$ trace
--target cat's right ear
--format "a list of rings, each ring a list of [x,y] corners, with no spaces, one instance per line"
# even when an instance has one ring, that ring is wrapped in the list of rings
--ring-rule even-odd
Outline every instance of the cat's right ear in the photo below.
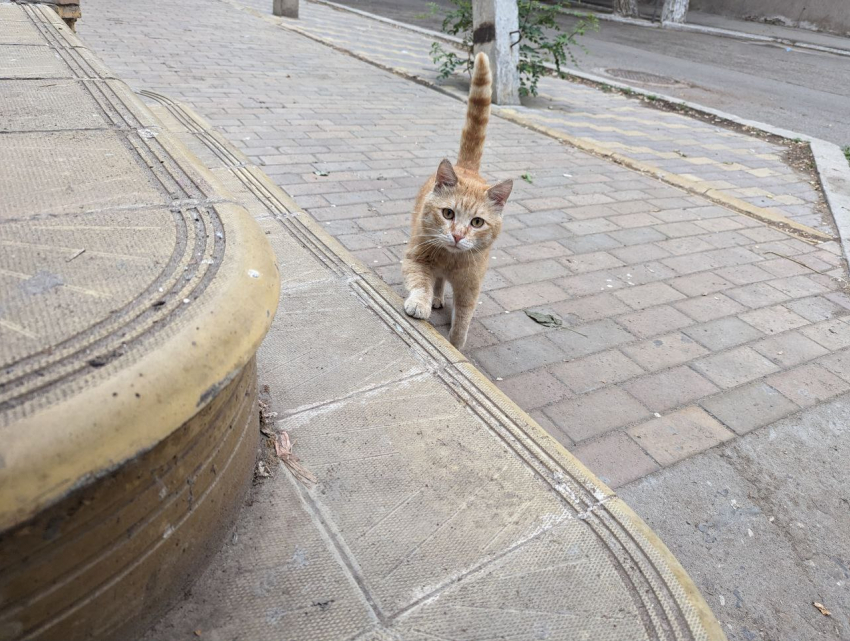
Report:
[[[453,168],[451,163],[448,159],[444,159],[440,164],[436,173],[435,182],[435,191],[445,188],[452,188],[456,186],[458,182],[457,176]]]

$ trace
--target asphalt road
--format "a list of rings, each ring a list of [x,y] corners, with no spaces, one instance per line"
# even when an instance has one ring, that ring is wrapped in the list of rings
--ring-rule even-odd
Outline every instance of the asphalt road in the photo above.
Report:
[[[735,115],[825,139],[844,146],[850,144],[850,81],[850,57],[799,49],[788,50],[783,46],[694,33],[663,30],[601,21],[599,32],[589,34],[581,40],[588,52],[577,52],[581,71],[607,76],[610,69],[642,71],[668,77],[682,84],[666,85],[628,83],[729,112]],[[339,3],[426,28],[440,29],[441,16],[423,16],[428,8],[425,0],[335,0]],[[437,0],[436,4],[444,10],[452,7],[450,0]],[[573,19],[565,16],[562,21],[568,28]]]

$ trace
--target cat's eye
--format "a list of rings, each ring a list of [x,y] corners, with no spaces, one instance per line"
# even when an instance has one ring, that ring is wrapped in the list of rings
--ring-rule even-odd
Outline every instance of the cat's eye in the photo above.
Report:
[[[449,220],[453,220],[455,216],[455,212],[451,209],[447,208],[442,209],[442,213],[445,219]]]
[[[481,228],[484,224],[485,221],[482,218],[478,217],[474,217],[470,222],[471,226],[475,228]]]

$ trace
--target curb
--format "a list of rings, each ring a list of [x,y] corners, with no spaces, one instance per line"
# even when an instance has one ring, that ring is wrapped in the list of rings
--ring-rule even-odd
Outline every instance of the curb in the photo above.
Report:
[[[573,69],[562,69],[565,74],[596,85],[605,85],[646,97],[651,96],[657,101],[673,106],[679,106],[741,126],[762,131],[790,141],[799,140],[809,143],[821,187],[837,228],[845,259],[850,260],[850,166],[839,146],[827,141],[760,122],[745,119],[726,112]],[[640,172],[649,174],[664,182],[710,199],[716,203],[767,223],[791,229],[816,242],[834,240],[830,236],[791,220],[773,210],[758,207],[706,187],[701,182],[684,179],[680,176],[654,168],[606,149],[529,122],[519,114],[503,108],[496,108],[497,115],[565,141],[580,149],[609,159]],[[456,37],[345,6],[329,0],[309,0],[312,2],[456,45],[460,45],[462,40]],[[424,79],[374,61],[300,30],[296,25],[273,19],[277,24],[369,63],[464,101],[466,97]],[[555,72],[554,65],[546,64],[547,68]]]

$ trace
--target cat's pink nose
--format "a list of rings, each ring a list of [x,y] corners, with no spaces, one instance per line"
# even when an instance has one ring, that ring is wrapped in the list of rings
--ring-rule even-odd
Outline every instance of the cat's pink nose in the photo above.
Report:
[[[464,237],[464,233],[452,232],[452,235],[454,239],[456,244],[460,242]]]

